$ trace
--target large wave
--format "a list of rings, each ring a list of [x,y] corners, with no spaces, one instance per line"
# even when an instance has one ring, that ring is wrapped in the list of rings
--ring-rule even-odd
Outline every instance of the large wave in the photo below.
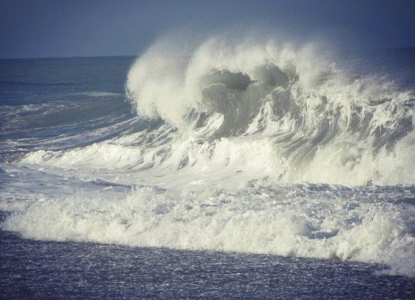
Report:
[[[180,131],[181,153],[170,154],[181,161],[174,161],[177,167],[184,168],[198,165],[215,164],[215,159],[221,160],[228,166],[236,162],[242,170],[249,164],[271,171],[265,175],[292,182],[302,181],[347,184],[382,184],[415,183],[415,173],[412,167],[415,162],[415,156],[411,150],[415,144],[415,136],[413,130],[414,115],[413,111],[414,97],[412,90],[403,90],[391,80],[372,75],[356,76],[338,67],[334,58],[329,58],[328,51],[315,44],[307,44],[295,47],[272,40],[257,40],[250,38],[236,42],[225,37],[213,37],[193,47],[180,48],[180,43],[163,40],[157,43],[135,62],[128,75],[127,94],[140,116],[162,119]],[[209,156],[204,155],[208,148]]]
[[[166,37],[156,43],[134,63],[128,75],[126,86],[127,95],[140,119],[154,119],[143,131],[130,135],[123,135],[97,144],[62,152],[39,151],[29,154],[22,161],[26,163],[39,163],[68,168],[74,167],[86,170],[135,171],[147,170],[150,183],[167,187],[200,182],[231,184],[242,181],[261,180],[294,183],[308,182],[348,185],[390,185],[415,183],[415,169],[414,92],[399,85],[391,78],[380,77],[375,74],[356,74],[344,67],[330,50],[314,43],[295,46],[272,39],[247,38],[240,40],[217,35],[202,42],[186,43]]]

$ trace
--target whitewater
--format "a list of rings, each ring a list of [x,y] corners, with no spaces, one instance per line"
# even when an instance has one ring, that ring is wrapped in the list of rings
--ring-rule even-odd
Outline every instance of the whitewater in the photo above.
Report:
[[[340,58],[329,46],[314,42],[298,44],[271,38],[246,37],[238,39],[222,35],[189,41],[169,36],[160,39],[138,58],[92,58],[2,61],[0,126],[1,173],[0,208],[4,214],[1,231],[16,233],[24,239],[45,241],[82,242],[141,247],[272,255],[340,261],[354,261],[385,266],[376,274],[415,276],[415,178],[414,83],[409,79],[415,71],[414,52],[405,53],[408,77],[400,76],[386,65],[386,73],[376,68],[363,68],[361,56]],[[388,59],[384,64],[394,65],[395,61]]]

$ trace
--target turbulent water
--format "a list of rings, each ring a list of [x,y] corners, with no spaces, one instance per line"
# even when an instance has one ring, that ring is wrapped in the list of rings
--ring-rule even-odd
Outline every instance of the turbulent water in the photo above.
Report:
[[[413,49],[395,49],[342,55],[316,44],[292,45],[274,40],[234,39],[219,36],[187,43],[166,38],[156,43],[137,59],[127,57],[17,60],[0,61],[1,132],[0,209],[9,214],[0,227],[5,231],[13,231],[28,239],[56,241],[75,241],[190,250],[207,250],[280,255],[285,256],[348,260],[386,265],[381,273],[415,276],[415,155],[414,105],[415,53]]]

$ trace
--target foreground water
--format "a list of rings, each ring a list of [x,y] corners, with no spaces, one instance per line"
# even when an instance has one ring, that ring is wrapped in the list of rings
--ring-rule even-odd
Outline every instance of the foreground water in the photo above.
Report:
[[[413,299],[415,295],[415,287],[413,279],[399,276],[374,275],[385,266],[350,262],[317,260],[263,255],[172,250],[161,248],[134,248],[114,245],[23,240],[14,234],[1,232],[1,271],[3,275],[0,280],[2,298],[7,299],[188,299]]]
[[[415,256],[415,166],[414,95],[415,53],[413,49],[395,49],[359,53],[337,54],[314,44],[295,46],[273,40],[232,39],[217,36],[203,41],[182,42],[169,37],[160,40],[134,62],[132,57],[15,60],[1,60],[0,76],[0,209],[5,214],[1,224],[2,246],[2,285],[5,297],[96,298],[252,298],[409,299],[414,296]]]

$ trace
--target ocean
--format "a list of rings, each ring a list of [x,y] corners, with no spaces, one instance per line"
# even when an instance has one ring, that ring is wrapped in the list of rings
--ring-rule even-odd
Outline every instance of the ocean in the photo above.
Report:
[[[295,45],[271,39],[232,39],[218,36],[186,43],[163,37],[138,57],[91,57],[0,60],[0,122],[1,298],[8,299],[396,299],[415,299],[415,48],[339,51],[314,43]]]

